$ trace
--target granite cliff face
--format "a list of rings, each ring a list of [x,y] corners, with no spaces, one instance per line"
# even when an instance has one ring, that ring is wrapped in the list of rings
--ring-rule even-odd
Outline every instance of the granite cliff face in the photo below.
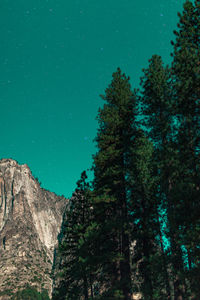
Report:
[[[33,177],[29,168],[27,165],[19,165],[16,161],[9,159],[2,159],[0,162],[0,300],[6,300],[10,298],[9,291],[14,293],[28,284],[35,287],[40,291],[44,287],[51,295],[52,287],[51,272],[54,254],[54,250],[57,245],[57,237],[60,231],[63,213],[67,204],[68,200],[55,194],[41,188],[37,180]]]

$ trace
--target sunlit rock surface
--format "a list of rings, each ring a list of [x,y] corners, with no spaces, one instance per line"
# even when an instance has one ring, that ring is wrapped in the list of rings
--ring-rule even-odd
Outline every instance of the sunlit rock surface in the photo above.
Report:
[[[16,161],[9,159],[2,159],[0,162],[0,300],[6,300],[10,298],[9,291],[14,292],[28,285],[35,286],[38,290],[47,289],[50,295],[52,290],[51,270],[53,262],[54,250],[57,244],[57,238],[62,221],[62,217],[68,200],[53,193],[41,188],[39,183],[32,175],[31,171],[27,165],[19,165]]]

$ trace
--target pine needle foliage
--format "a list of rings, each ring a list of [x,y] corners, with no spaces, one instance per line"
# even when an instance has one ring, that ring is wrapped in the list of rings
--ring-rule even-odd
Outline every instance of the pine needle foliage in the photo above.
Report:
[[[107,286],[108,282],[110,286],[105,288],[105,292],[103,296],[107,295],[108,299],[130,299],[131,295],[130,261],[129,246],[128,213],[128,205],[127,180],[129,172],[130,160],[130,145],[134,137],[134,125],[136,110],[136,97],[131,88],[128,77],[118,68],[113,75],[112,82],[105,91],[105,95],[101,96],[106,103],[99,110],[97,119],[99,124],[96,140],[98,151],[94,157],[94,190],[96,198],[95,211],[97,212],[96,219],[101,229],[101,233],[106,237],[107,242],[101,245],[101,254],[104,258],[103,271]]]
[[[171,66],[164,66],[162,59],[159,55],[152,55],[147,68],[143,70],[140,86],[140,93],[136,90],[132,91],[129,78],[118,69],[113,73],[111,82],[101,97],[105,104],[98,111],[97,119],[99,125],[96,138],[97,151],[93,158],[94,179],[91,187],[87,182],[86,172],[82,174],[68,208],[60,248],[60,283],[53,296],[53,300],[131,300],[134,293],[140,293],[143,300],[187,300],[200,299],[199,283],[200,279],[200,166],[200,0],[192,1],[187,0],[183,7],[183,12],[178,14],[179,18],[178,29],[174,31],[176,41],[172,41],[173,49]]]

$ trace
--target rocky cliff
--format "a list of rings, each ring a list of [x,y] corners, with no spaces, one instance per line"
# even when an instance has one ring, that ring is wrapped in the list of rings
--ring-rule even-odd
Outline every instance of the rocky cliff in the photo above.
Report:
[[[62,217],[67,201],[64,197],[60,197],[49,191],[42,189],[39,183],[32,175],[31,171],[27,165],[19,165],[16,161],[9,159],[2,159],[0,162],[0,300],[7,300],[10,298],[9,294],[23,288],[28,284],[35,287],[40,291],[44,288],[51,294],[52,285],[51,272],[54,254],[54,250],[57,244],[57,238],[62,221]]]

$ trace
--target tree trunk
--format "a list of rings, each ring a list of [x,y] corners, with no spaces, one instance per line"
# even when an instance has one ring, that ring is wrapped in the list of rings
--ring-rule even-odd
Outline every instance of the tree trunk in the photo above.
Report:
[[[127,201],[126,196],[125,179],[123,175],[122,182],[121,203],[121,213],[122,217],[121,234],[121,252],[123,259],[120,264],[121,276],[121,284],[124,297],[124,300],[131,300],[131,280],[130,259],[130,244],[129,239],[128,224],[128,220]]]
[[[90,294],[92,300],[94,299],[93,291],[92,278],[91,273],[90,276],[90,292],[91,296]]]
[[[121,276],[122,286],[124,297],[125,300],[130,300],[131,298],[131,284],[130,265],[130,258],[129,241],[129,237],[127,233],[125,233],[126,228],[125,230],[123,227],[122,232],[122,256],[123,254],[124,261],[121,262]]]
[[[165,282],[167,295],[168,299],[172,299],[171,298],[170,286],[169,281],[170,283],[167,269],[168,266],[167,265],[166,258],[164,250],[162,234],[160,227],[159,217],[157,209],[156,208],[157,220],[159,228],[159,237],[161,246],[161,250],[163,263],[164,270]]]
[[[89,299],[88,294],[88,286],[87,277],[85,273],[84,277],[83,281],[84,279],[84,296],[85,300],[88,300]]]

